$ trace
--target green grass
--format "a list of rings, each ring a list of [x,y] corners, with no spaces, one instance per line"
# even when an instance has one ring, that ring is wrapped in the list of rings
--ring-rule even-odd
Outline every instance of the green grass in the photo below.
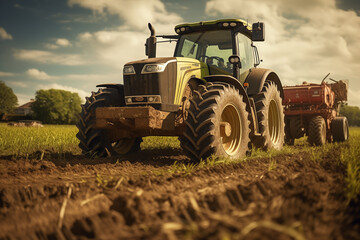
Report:
[[[0,156],[3,155],[11,156],[15,158],[27,156],[36,152],[46,152],[61,155],[70,152],[74,154],[80,154],[80,151],[77,146],[78,145],[78,141],[76,137],[77,129],[75,126],[61,125],[46,125],[43,127],[18,127],[8,126],[5,124],[0,124]]]
[[[61,156],[66,153],[71,153],[75,155],[81,154],[81,150],[78,147],[79,140],[75,137],[78,130],[75,125],[44,125],[44,127],[19,127],[9,126],[4,123],[0,123],[0,156],[11,156],[16,159],[16,158],[25,157],[38,152],[43,153],[41,152],[49,153]],[[173,149],[181,147],[176,137],[145,137],[141,145],[142,149],[171,148]]]
[[[346,175],[345,179],[346,183],[346,194],[348,201],[355,199],[360,196],[360,144],[359,146],[360,138],[360,128],[352,128],[352,129],[349,141],[348,146],[344,146],[340,154],[340,162],[346,166]],[[343,143],[344,145],[347,143]]]

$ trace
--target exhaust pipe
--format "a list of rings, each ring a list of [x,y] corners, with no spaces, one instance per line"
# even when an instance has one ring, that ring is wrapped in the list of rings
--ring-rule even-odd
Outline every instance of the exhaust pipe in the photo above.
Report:
[[[148,23],[148,27],[151,33],[150,37],[148,38],[147,38],[145,46],[146,46],[146,54],[148,57],[149,58],[155,58],[156,56],[156,41],[155,30],[151,23]]]

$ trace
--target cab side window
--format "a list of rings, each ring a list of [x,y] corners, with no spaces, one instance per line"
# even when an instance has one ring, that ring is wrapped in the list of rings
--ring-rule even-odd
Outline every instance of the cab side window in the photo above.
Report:
[[[192,40],[184,39],[182,48],[180,56],[183,57],[196,58],[197,48],[198,50],[198,44],[191,41]]]
[[[244,82],[248,74],[250,69],[254,67],[254,56],[253,52],[252,43],[250,39],[242,34],[238,33],[237,35],[239,54],[241,63],[240,76],[240,82]]]

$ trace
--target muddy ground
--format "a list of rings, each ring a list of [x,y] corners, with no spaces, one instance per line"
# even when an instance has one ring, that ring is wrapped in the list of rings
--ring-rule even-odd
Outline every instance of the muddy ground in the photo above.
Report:
[[[185,163],[189,161],[180,151],[169,149],[143,151],[125,158],[97,159],[85,159],[79,156],[66,156],[61,159],[57,156],[45,156],[45,160],[13,160],[9,157],[0,157],[0,239],[204,239],[360,239],[360,208],[358,200],[348,203],[344,195],[344,178],[345,168],[330,156],[318,162],[313,161],[306,152],[294,155],[280,155],[271,160],[266,158],[250,159],[240,163],[210,165],[191,171],[183,171],[172,166],[174,162]]]

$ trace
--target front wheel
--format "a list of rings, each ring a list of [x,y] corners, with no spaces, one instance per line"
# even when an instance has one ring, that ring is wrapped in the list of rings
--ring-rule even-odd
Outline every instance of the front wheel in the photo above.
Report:
[[[248,113],[246,110],[246,104],[243,100],[243,98],[233,86],[225,83],[207,83],[206,86],[200,85],[198,89],[193,92],[193,96],[190,102],[190,107],[188,111],[188,116],[185,121],[186,129],[183,135],[179,137],[182,147],[187,155],[191,158],[196,160],[205,159],[213,155],[231,158],[233,159],[243,157],[249,149],[249,143],[250,123],[248,119]]]
[[[95,110],[99,107],[114,107],[125,106],[123,94],[120,90],[109,88],[104,89],[99,89],[99,91],[95,93],[93,92],[91,96],[86,98],[86,102],[82,105],[82,109],[77,127],[79,131],[76,136],[80,140],[79,146],[82,151],[82,153],[90,157],[98,156],[99,157],[103,157],[115,155],[122,155],[140,150],[140,144],[143,140],[140,138],[127,138],[121,139],[115,142],[109,142],[107,135],[105,130],[94,128],[95,122]]]
[[[266,81],[261,92],[254,97],[257,114],[261,136],[254,136],[253,142],[256,147],[261,148],[265,150],[270,149],[280,149],[283,147],[285,134],[285,128],[283,108],[282,103],[282,99],[278,90],[277,86],[274,82]]]

